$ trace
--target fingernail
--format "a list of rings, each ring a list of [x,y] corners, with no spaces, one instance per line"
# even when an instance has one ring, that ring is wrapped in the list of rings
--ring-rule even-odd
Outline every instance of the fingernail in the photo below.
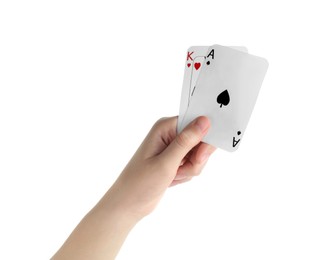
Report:
[[[208,118],[204,117],[200,117],[196,119],[195,124],[196,125],[198,126],[203,133],[206,132],[209,127],[209,122]]]
[[[188,178],[188,176],[184,174],[177,174],[174,178],[174,180],[181,180],[187,178]]]
[[[211,154],[205,153],[203,154],[202,154],[199,161],[201,162],[199,163],[203,163],[208,160],[208,159],[210,155]]]

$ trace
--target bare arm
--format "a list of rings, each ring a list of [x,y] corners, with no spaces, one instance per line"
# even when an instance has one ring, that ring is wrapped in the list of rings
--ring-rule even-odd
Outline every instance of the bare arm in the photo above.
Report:
[[[190,180],[194,176],[198,175],[207,161],[208,157],[216,148],[200,142],[204,135],[208,132],[209,122],[206,117],[200,117],[183,130],[180,134],[176,136],[176,129],[177,117],[160,119],[152,129],[115,183],[93,209],[86,215],[52,259],[56,260],[65,259],[74,259],[78,260],[85,259],[93,260],[106,259],[115,259],[124,241],[132,228],[145,216],[152,212],[168,187]]]
[[[109,191],[100,201],[81,221],[64,244],[52,259],[79,259],[77,260],[86,259],[96,260],[103,259],[114,259],[123,243],[129,232],[139,220],[136,216],[129,215],[123,208],[117,208],[110,202],[111,198],[111,192]]]

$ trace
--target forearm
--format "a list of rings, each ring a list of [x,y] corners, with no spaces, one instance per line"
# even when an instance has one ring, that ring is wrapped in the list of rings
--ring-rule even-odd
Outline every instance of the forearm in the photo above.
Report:
[[[74,259],[78,260],[85,259],[96,260],[115,259],[115,258],[128,234],[137,222],[136,218],[132,217],[129,213],[124,211],[124,208],[119,207],[113,203],[113,197],[110,190],[101,200],[83,219],[78,225],[64,244],[52,259],[54,260],[67,259],[69,260]]]
[[[199,117],[190,124],[177,136],[176,133],[177,117],[160,119],[153,127],[137,151],[112,187],[99,202],[78,225],[62,247],[53,258],[54,260],[67,259],[74,259],[79,260],[84,259],[95,260],[100,259],[107,260],[114,259],[128,234],[138,221],[152,212],[169,186],[190,180],[193,176],[197,176],[206,162],[206,159],[216,148],[200,142],[203,137],[207,132],[210,125],[207,117]]]

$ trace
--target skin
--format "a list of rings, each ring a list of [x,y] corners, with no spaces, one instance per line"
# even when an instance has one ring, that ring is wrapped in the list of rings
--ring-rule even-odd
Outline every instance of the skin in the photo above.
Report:
[[[84,217],[52,259],[56,260],[67,259],[74,259],[78,260],[85,259],[96,260],[103,259],[115,259],[122,245],[132,228],[144,217],[152,212],[164,194],[168,187],[189,181],[193,177],[199,175],[210,156],[217,148],[201,142],[202,138],[207,134],[210,124],[207,117],[199,117],[186,127],[180,134],[176,134],[177,117],[163,118],[157,121],[125,168],[116,181],[91,211]]]

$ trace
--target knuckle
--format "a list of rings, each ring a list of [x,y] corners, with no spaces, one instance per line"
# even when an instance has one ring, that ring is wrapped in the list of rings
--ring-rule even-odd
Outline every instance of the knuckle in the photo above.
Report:
[[[162,117],[155,122],[159,124],[160,124],[164,122],[165,120],[166,122],[167,117]]]
[[[165,120],[165,118],[163,117],[159,119],[154,123],[154,124],[152,128],[152,131],[156,131],[161,128]]]
[[[187,149],[187,148],[191,146],[192,141],[191,138],[192,140],[190,133],[187,132],[189,131],[184,131],[182,132],[178,135],[177,135],[175,140],[179,147]]]
[[[201,169],[196,169],[198,170],[195,170],[193,174],[195,175],[193,176],[199,176],[201,172]]]
[[[201,167],[196,166],[195,168],[194,166],[191,173],[193,173],[190,175],[195,176],[199,176],[202,170]]]

